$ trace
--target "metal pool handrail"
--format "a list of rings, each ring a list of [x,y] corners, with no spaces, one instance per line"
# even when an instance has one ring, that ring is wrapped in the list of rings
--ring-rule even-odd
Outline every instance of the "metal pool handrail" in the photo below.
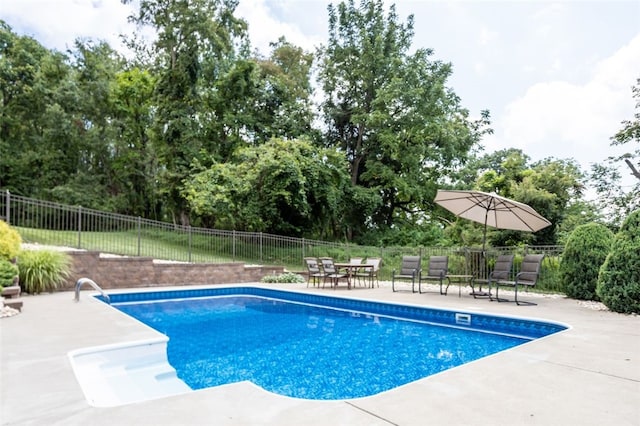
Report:
[[[81,278],[76,282],[75,291],[75,295],[74,300],[79,303],[79,295],[82,285],[86,283],[89,284],[104,297],[106,301],[110,304],[110,298],[99,285],[92,280],[88,278]]]

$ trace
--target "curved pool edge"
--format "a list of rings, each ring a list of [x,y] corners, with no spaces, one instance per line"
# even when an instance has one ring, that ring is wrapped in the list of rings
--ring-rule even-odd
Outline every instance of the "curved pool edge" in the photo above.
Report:
[[[167,336],[157,338],[145,340],[90,347],[69,351],[68,357],[77,380],[89,405],[96,407],[111,407],[166,397],[193,391],[179,378],[174,368],[169,364],[167,356]]]

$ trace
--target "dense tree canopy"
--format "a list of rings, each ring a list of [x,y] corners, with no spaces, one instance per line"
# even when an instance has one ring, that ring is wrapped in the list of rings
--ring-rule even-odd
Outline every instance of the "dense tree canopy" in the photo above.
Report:
[[[239,229],[297,236],[314,236],[318,238],[328,238],[340,232],[343,225],[342,211],[349,185],[344,156],[333,150],[315,147],[307,141],[273,139],[267,143],[238,150],[230,162],[216,164],[197,174],[186,185],[186,196],[193,210],[211,226],[226,229]]]
[[[130,21],[155,33],[151,39],[123,34],[134,54],[120,54],[103,41],[77,40],[67,53],[46,49],[36,39],[14,33],[8,23],[0,22],[0,187],[22,195],[179,223],[375,244],[476,244],[482,232],[467,221],[457,221],[432,202],[437,187],[478,188],[529,203],[555,225],[537,234],[490,232],[492,244],[531,243],[550,244],[562,242],[575,226],[599,219],[595,207],[581,199],[584,177],[574,162],[550,158],[533,164],[524,152],[511,149],[479,156],[483,134],[491,132],[488,111],[469,113],[449,83],[453,64],[435,60],[429,47],[413,46],[413,16],[401,21],[393,5],[386,7],[381,0],[349,0],[329,6],[328,41],[311,54],[283,38],[273,41],[268,52],[252,51],[245,22],[233,16],[238,0],[122,0],[138,6]],[[614,135],[614,144],[638,144],[638,116]],[[639,152],[633,149],[625,157],[637,171]],[[611,167],[603,165],[598,179],[604,189]],[[616,206],[631,206],[638,201],[613,197]]]

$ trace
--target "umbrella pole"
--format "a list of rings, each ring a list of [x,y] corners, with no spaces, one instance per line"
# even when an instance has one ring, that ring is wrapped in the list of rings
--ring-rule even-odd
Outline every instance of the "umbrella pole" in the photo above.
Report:
[[[485,212],[484,228],[483,232],[482,249],[482,253],[483,259],[485,256],[486,236],[487,231],[487,227],[488,215],[489,211],[488,208]]]
[[[485,212],[485,217],[483,233],[482,247],[481,264],[482,269],[481,274],[484,279],[489,279],[488,274],[487,262],[486,253],[486,243],[487,223],[489,211],[488,208]]]

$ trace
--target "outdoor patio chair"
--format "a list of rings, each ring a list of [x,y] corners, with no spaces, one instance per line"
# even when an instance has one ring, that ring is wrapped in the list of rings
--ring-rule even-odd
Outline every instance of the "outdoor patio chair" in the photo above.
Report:
[[[419,276],[421,268],[421,260],[420,256],[404,256],[403,255],[399,273],[394,269],[392,273],[392,291],[394,292],[398,291],[396,288],[396,281],[411,281],[411,291],[415,293],[415,283],[417,278],[419,281]]]
[[[324,279],[325,274],[323,273],[317,259],[312,257],[308,257],[304,258],[307,269],[308,276],[307,285],[308,288],[310,282],[312,282],[314,286],[319,286],[321,279]]]
[[[374,280],[379,288],[378,274],[382,259],[380,258],[367,258],[365,264],[368,266],[363,266],[357,274],[357,277],[360,279],[368,280],[370,287],[373,288]]]
[[[348,274],[339,272],[336,267],[332,258],[320,258],[324,274],[323,287],[324,288],[326,281],[329,280],[333,288],[336,288],[340,279],[349,279]]]
[[[530,302],[518,301],[518,285],[527,288],[535,286],[539,276],[541,265],[544,255],[542,254],[527,254],[523,259],[520,270],[513,281],[507,280],[498,280],[493,283],[496,289],[495,299],[492,297],[490,288],[489,294],[490,300],[497,300],[498,302],[511,301],[507,299],[500,299],[498,295],[499,287],[513,287],[515,291],[514,300],[517,305],[525,304],[526,305],[536,305],[536,303]]]
[[[363,257],[351,257],[349,261],[350,265],[361,265],[363,261]],[[355,277],[358,281],[360,284],[360,280],[359,273],[361,272],[361,268],[355,268],[350,271],[353,277]]]
[[[423,281],[439,283],[441,295],[446,295],[450,284],[450,280],[447,276],[448,270],[448,256],[430,256],[427,275],[422,275],[420,272],[419,281],[419,293],[422,293],[421,285]],[[447,282],[445,289],[443,293],[443,285],[445,281]]]
[[[490,292],[491,287],[491,283],[500,280],[507,281],[510,277],[514,259],[514,255],[501,254],[497,258],[493,269],[489,274],[487,278],[477,277],[473,277],[470,283],[472,291],[471,290],[471,295],[475,298],[482,296],[487,297],[491,296],[489,292],[483,292],[482,287],[483,284],[487,284]],[[478,285],[478,289],[475,288],[476,284]]]

